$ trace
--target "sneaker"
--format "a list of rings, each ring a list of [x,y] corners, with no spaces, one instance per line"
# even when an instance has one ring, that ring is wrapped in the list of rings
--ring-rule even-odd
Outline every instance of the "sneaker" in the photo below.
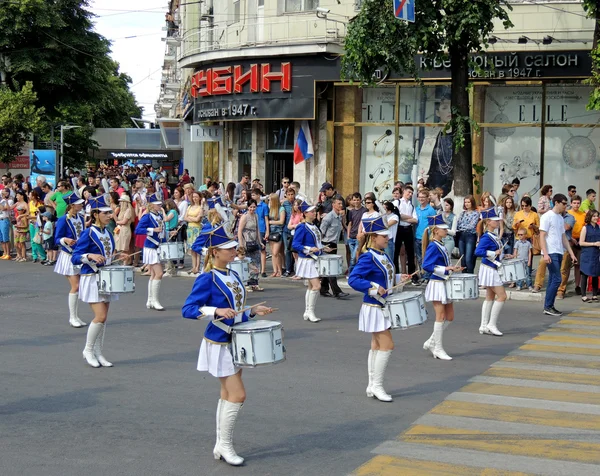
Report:
[[[562,315],[562,313],[553,308],[544,308],[543,314],[558,317]]]
[[[558,310],[553,306],[552,309],[554,312],[561,316],[564,314],[564,313]]]
[[[290,277],[291,275],[292,274],[288,271],[285,271],[282,276],[283,277]]]
[[[535,292],[534,291],[533,287],[529,286],[528,290],[531,292]]]
[[[565,293],[557,293],[556,299],[563,300],[564,300],[565,295],[563,294]]]
[[[521,291],[522,289],[522,287],[520,286],[516,286],[516,291]]]
[[[581,287],[577,286],[575,289],[576,296],[577,295],[581,295]]]
[[[264,278],[268,277],[267,276],[266,272],[264,272],[260,275]]]
[[[530,288],[533,293],[538,293],[542,290],[536,286],[537,287],[531,288]]]
[[[420,286],[421,284],[421,282],[417,279],[412,281],[412,285],[416,286]]]

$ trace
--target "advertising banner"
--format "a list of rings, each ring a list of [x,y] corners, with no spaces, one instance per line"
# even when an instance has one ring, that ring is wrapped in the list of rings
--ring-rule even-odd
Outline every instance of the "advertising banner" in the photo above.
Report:
[[[56,186],[55,167],[56,167],[57,153],[55,150],[30,150],[29,160],[30,164],[30,180],[32,184],[35,184],[36,180],[39,175],[43,175],[45,178],[47,183],[51,184],[53,188]]]

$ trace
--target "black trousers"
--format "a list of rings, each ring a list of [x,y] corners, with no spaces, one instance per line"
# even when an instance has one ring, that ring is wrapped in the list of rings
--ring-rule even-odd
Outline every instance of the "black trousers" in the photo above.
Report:
[[[331,286],[331,291],[333,295],[336,295],[342,292],[342,291],[337,282],[337,277],[321,277],[321,287],[320,292],[323,294],[329,291]],[[323,243],[326,247],[331,248],[332,251],[328,252],[323,253],[330,254],[337,254],[337,243],[327,243]]]
[[[410,274],[414,273],[416,269],[415,260],[414,237],[413,226],[404,227],[399,225],[397,229],[394,254],[394,261],[396,269],[400,269],[399,264],[399,256],[402,245],[404,243],[405,249],[408,272]]]

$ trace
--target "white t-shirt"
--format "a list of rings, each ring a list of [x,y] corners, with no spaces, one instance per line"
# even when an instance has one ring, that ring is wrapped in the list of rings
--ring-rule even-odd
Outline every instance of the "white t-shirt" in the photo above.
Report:
[[[562,236],[565,232],[563,217],[552,210],[547,211],[549,212],[543,214],[540,219],[540,230],[547,232],[546,239],[546,246],[549,254],[564,254],[564,249],[562,240]]]
[[[4,206],[7,205],[11,208],[14,206],[13,200],[9,199],[0,199],[0,205]],[[9,210],[5,211],[0,211],[0,219],[5,219],[9,218],[10,212]]]

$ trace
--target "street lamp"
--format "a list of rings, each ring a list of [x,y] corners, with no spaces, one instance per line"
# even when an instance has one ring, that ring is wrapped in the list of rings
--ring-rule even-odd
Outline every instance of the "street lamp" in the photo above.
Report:
[[[57,177],[56,176],[56,181],[60,180],[61,176],[64,172],[63,167],[64,141],[64,130],[68,130],[77,128],[81,128],[83,126],[71,125],[60,125],[60,160],[59,173]]]

